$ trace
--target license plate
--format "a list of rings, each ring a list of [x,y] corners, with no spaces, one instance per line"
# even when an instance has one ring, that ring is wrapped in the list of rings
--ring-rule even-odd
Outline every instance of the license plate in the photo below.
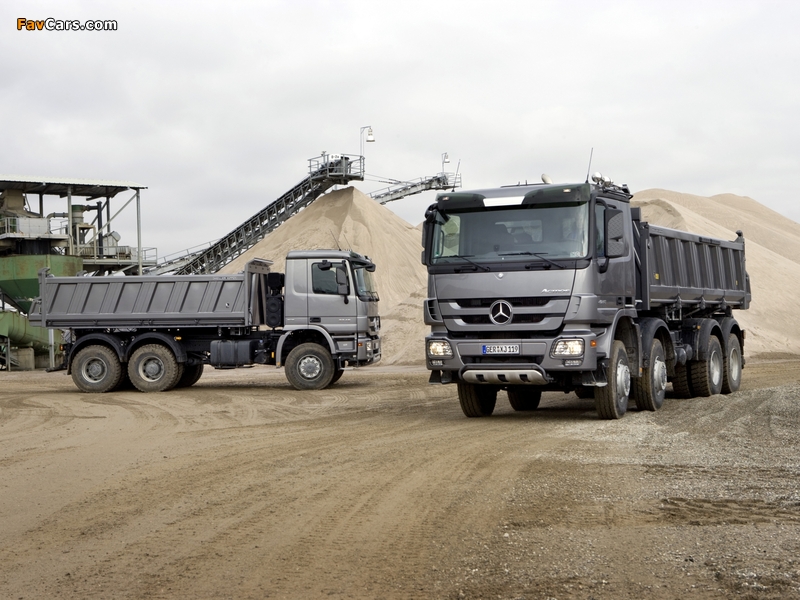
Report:
[[[482,345],[482,352],[484,355],[491,354],[520,354],[520,348],[519,344],[498,344],[494,345]]]

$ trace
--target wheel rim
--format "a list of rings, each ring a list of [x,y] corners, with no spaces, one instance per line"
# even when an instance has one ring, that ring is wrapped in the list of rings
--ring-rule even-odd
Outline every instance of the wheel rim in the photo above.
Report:
[[[617,365],[616,374],[616,384],[618,399],[621,401],[629,396],[630,392],[630,370],[628,366],[624,361],[620,360]]]
[[[722,359],[719,353],[715,351],[710,358],[709,363],[709,372],[711,381],[714,386],[719,385],[722,379],[723,363]]]
[[[164,364],[160,359],[153,357],[146,359],[140,363],[138,371],[141,378],[150,382],[157,382],[164,374]]]
[[[660,394],[665,391],[667,383],[667,371],[665,361],[659,356],[655,361],[653,367],[653,381],[656,394]]]
[[[87,361],[83,367],[82,372],[84,379],[93,383],[98,383],[103,381],[108,372],[108,368],[105,362],[99,359],[92,359]]]
[[[322,362],[315,356],[305,356],[298,362],[298,373],[304,378],[309,380],[317,378],[323,369]]]
[[[738,349],[734,349],[731,353],[729,363],[730,379],[735,382],[739,380],[741,373],[741,358]]]

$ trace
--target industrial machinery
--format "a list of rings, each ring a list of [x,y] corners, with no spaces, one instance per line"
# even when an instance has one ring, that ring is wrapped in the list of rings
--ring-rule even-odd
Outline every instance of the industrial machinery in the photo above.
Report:
[[[0,363],[7,367],[30,368],[54,364],[53,347],[61,342],[60,335],[51,338],[47,331],[38,331],[25,321],[24,314],[28,312],[32,299],[38,295],[38,271],[44,267],[57,275],[73,275],[81,271],[102,274],[117,272],[140,273],[144,267],[155,264],[155,250],[142,248],[140,234],[137,247],[119,245],[120,235],[111,227],[121,211],[135,200],[138,220],[141,185],[130,182],[0,176],[0,306],[3,315],[0,321]],[[26,349],[32,349],[37,359],[27,360],[23,364],[9,356],[13,347],[18,353],[29,354]],[[132,195],[112,215],[112,200],[125,191]],[[45,211],[45,203],[51,204],[54,198],[66,206],[51,212]]]

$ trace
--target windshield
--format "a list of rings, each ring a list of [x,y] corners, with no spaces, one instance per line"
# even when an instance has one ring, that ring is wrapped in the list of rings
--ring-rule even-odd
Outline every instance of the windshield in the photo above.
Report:
[[[444,264],[456,262],[490,262],[514,260],[522,261],[584,258],[588,255],[588,202],[579,203],[533,204],[527,206],[488,210],[482,209],[450,213],[438,217],[434,226],[433,245],[431,256],[433,264]]]
[[[372,273],[366,270],[366,265],[354,265],[354,277],[357,296],[363,301],[378,301],[379,299],[376,284]]]

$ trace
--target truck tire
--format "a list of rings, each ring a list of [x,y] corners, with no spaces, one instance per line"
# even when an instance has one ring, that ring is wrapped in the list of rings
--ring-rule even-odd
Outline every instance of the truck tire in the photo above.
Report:
[[[497,390],[496,386],[471,384],[460,382],[457,385],[459,400],[463,413],[468,417],[485,417],[490,416],[493,412],[496,404]]]
[[[649,365],[640,378],[633,379],[632,394],[638,410],[656,411],[662,407],[665,396],[667,381],[667,368],[663,346],[660,340],[653,339],[650,350]]]
[[[532,411],[537,409],[540,403],[542,393],[541,389],[525,385],[518,386],[508,386],[507,393],[511,407],[516,411]]]
[[[131,357],[128,364],[128,375],[134,387],[143,392],[161,392],[174,388],[183,374],[183,364],[179,363],[170,349],[160,344],[150,344],[138,348]]]
[[[77,388],[83,392],[92,393],[104,393],[114,390],[120,382],[123,374],[121,364],[115,352],[106,346],[96,345],[91,345],[80,350],[73,359],[71,376]]]
[[[671,378],[674,395],[679,398],[690,398],[695,397],[691,386],[690,369],[688,364],[676,364],[674,368],[675,370],[675,375]]]
[[[292,349],[287,357],[285,365],[285,375],[292,386],[299,390],[318,390],[327,387],[332,381],[335,371],[334,362],[328,350],[315,343],[303,343]]]
[[[616,340],[612,344],[607,375],[608,384],[603,387],[595,387],[595,404],[598,415],[602,419],[620,419],[627,410],[631,386],[630,369],[626,350],[623,342]]]
[[[709,339],[707,355],[708,359],[704,361],[693,361],[689,363],[691,387],[696,396],[706,397],[721,393],[722,386],[724,367],[724,357],[720,343],[717,337],[712,335]]]
[[[190,387],[196,383],[202,375],[204,366],[201,362],[200,364],[186,366],[184,363],[183,373],[175,387],[180,388]]]
[[[738,391],[741,385],[742,371],[743,366],[741,346],[738,337],[732,333],[729,336],[725,356],[722,385],[721,390],[723,394],[728,394]]]
[[[330,383],[329,386],[335,384],[342,376],[344,372],[344,369],[336,368],[335,367],[335,371]]]

